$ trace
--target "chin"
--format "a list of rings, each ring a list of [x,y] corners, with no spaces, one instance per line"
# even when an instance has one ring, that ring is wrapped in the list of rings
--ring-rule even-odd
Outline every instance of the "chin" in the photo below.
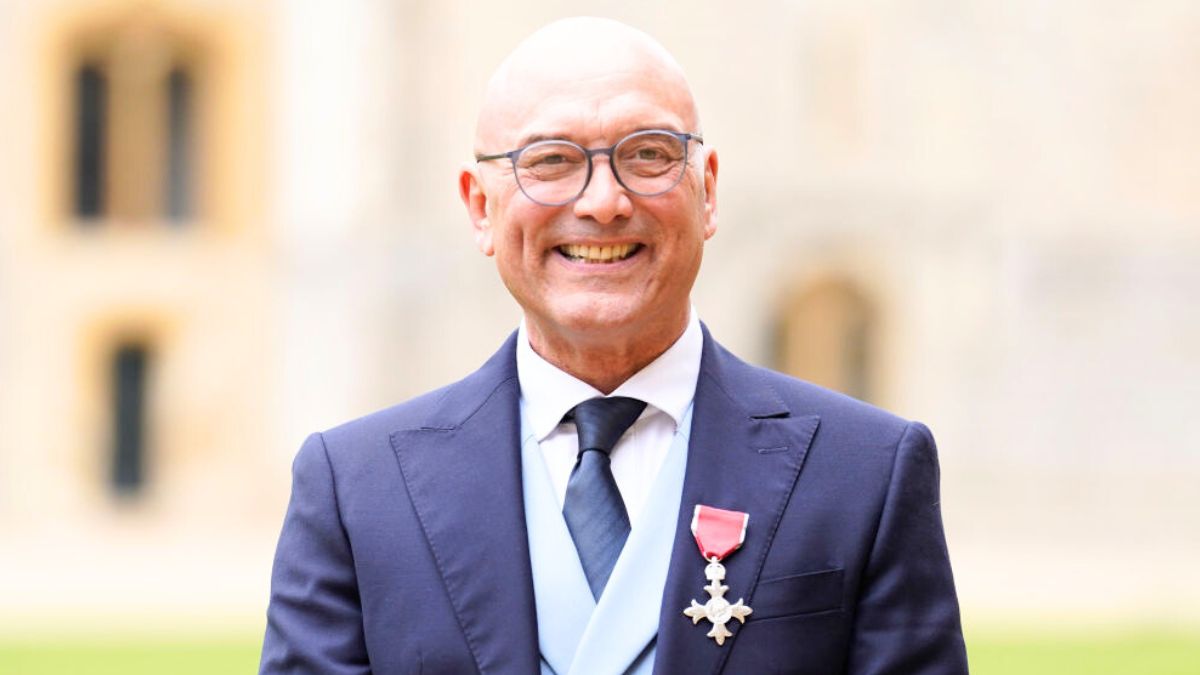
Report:
[[[558,325],[565,332],[599,335],[609,335],[637,329],[650,319],[643,302],[639,299],[601,294],[597,297],[592,294],[580,293],[564,302],[556,303],[548,313],[552,324]]]

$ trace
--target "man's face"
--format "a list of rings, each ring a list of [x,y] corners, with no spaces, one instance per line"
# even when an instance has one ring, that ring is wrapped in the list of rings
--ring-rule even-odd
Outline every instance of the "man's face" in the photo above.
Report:
[[[524,310],[532,334],[577,345],[664,330],[681,330],[688,311],[689,294],[701,262],[703,243],[716,231],[716,156],[694,140],[688,145],[688,165],[678,186],[663,194],[647,197],[628,192],[615,180],[607,155],[595,156],[592,179],[580,199],[560,207],[537,204],[519,190],[509,159],[484,162],[461,175],[460,188],[476,226],[476,242],[483,253],[495,257],[502,280]],[[605,68],[563,68],[561,63],[533,73],[510,73],[510,85],[499,103],[485,109],[478,150],[488,153],[508,151],[540,138],[567,139],[587,148],[611,146],[632,132],[648,129],[698,132],[691,96],[681,78],[663,71],[653,58],[633,56]],[[596,249],[609,261],[597,261],[591,254]]]

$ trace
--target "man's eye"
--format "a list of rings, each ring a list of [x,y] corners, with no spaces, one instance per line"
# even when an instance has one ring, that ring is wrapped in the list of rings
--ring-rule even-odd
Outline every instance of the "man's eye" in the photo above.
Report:
[[[620,160],[648,165],[674,161],[679,157],[679,153],[674,152],[674,149],[669,147],[663,142],[651,139],[643,139],[639,142],[621,149]]]
[[[522,156],[519,163],[523,168],[534,169],[564,169],[581,164],[582,158],[568,151],[556,151],[548,148],[545,152],[527,153]]]

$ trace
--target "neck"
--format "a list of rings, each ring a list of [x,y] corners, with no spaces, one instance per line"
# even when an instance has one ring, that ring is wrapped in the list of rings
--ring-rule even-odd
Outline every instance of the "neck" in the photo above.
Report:
[[[620,333],[591,331],[575,333],[547,330],[527,316],[526,323],[530,344],[534,351],[549,363],[607,395],[639,371],[655,360],[675,343],[687,328],[689,315],[686,307],[681,316],[673,318],[652,329],[629,330]]]

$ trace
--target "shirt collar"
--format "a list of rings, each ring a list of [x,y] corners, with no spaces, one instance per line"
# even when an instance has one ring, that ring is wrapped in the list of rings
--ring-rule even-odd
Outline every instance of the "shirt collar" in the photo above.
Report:
[[[693,399],[699,372],[703,343],[699,322],[693,308],[685,332],[660,356],[620,385],[610,396],[626,396],[645,401],[648,405],[669,415],[678,427]],[[542,441],[555,429],[569,410],[582,401],[605,396],[599,390],[552,365],[533,350],[529,343],[526,327],[523,320],[518,332],[516,355],[517,367],[524,410],[537,440]]]

